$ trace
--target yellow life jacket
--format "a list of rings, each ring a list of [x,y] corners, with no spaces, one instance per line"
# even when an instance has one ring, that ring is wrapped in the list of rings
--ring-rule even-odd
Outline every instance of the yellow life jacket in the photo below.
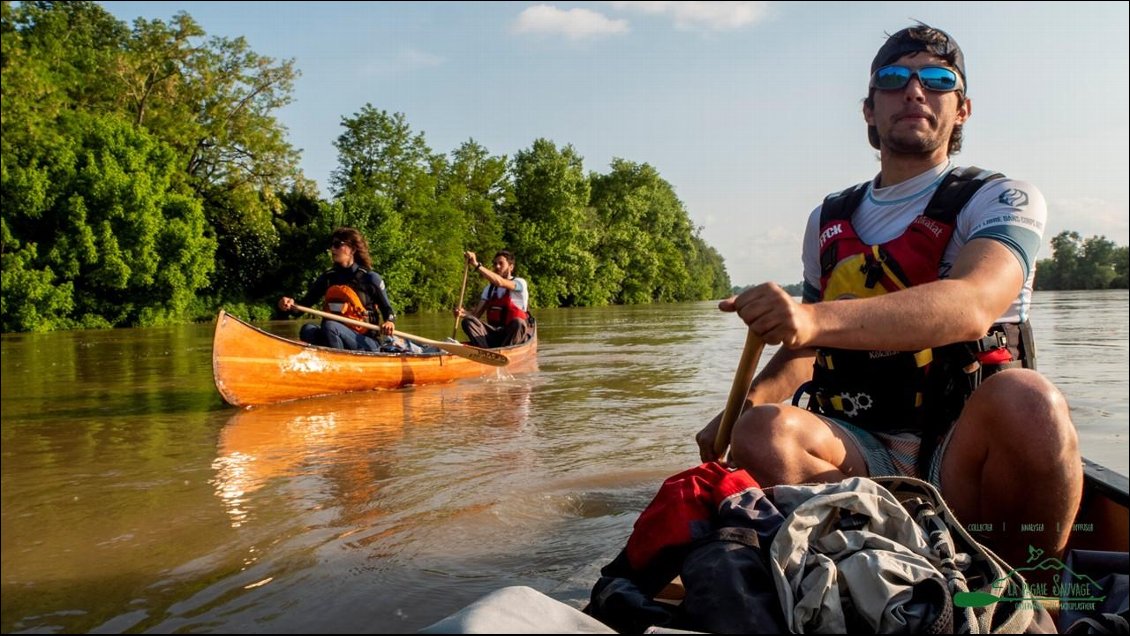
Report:
[[[953,422],[972,389],[965,388],[970,380],[964,370],[974,359],[971,352],[978,343],[971,342],[915,351],[867,351],[820,347],[816,353],[812,382],[804,390],[813,397],[808,408],[872,431],[923,430],[935,421]],[[920,215],[898,237],[881,244],[866,244],[857,234],[851,220],[867,192],[868,182],[828,197],[822,205],[820,221],[821,301],[874,297],[938,280],[940,264],[962,209],[983,184],[1003,176],[971,167],[955,169],[946,175]]]

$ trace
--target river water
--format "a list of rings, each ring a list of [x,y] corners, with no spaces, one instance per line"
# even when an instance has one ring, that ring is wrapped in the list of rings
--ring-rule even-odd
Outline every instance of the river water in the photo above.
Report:
[[[539,371],[521,375],[303,401],[243,411],[223,405],[211,382],[211,324],[172,328],[3,335],[2,346],[2,632],[180,632],[399,633],[425,626],[501,586],[523,584],[573,601],[591,585],[593,568],[614,556],[663,478],[699,463],[692,435],[724,405],[744,339],[744,326],[709,303],[539,311]],[[1040,367],[1068,396],[1085,455],[1125,474],[1128,470],[1128,293],[1112,292],[1037,292],[1033,312]],[[437,338],[451,330],[449,315],[408,316],[397,328]],[[261,325],[284,336],[297,334],[297,321]]]

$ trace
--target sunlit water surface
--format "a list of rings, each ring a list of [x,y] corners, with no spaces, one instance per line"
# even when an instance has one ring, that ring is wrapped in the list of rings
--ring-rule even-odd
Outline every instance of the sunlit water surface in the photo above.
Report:
[[[519,376],[301,401],[243,411],[223,405],[211,384],[211,326],[3,336],[2,627],[3,632],[404,632],[421,628],[503,585],[524,584],[569,600],[585,595],[594,570],[622,546],[636,517],[665,477],[699,463],[692,435],[723,406],[745,336],[736,318],[717,312],[714,303],[539,311],[540,371]],[[1040,366],[1068,395],[1086,456],[1127,473],[1127,292],[1037,293],[1034,311]],[[410,316],[398,327],[435,338],[451,330],[449,316]],[[297,322],[263,325],[293,337]]]

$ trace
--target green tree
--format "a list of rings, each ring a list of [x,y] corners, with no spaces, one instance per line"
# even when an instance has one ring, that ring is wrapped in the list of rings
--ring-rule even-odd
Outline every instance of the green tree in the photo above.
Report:
[[[1130,248],[1127,246],[1122,246],[1117,248],[1113,257],[1114,261],[1113,265],[1115,273],[1115,277],[1110,281],[1110,288],[1125,289],[1130,288],[1130,276],[1128,276],[1128,268],[1130,268]]]
[[[707,283],[706,295],[687,299],[721,299],[728,296],[731,286],[731,282],[725,267],[724,259],[718,251],[710,245],[696,233],[693,239],[696,247],[695,254],[695,262],[689,267],[692,279],[701,280]]]
[[[591,175],[592,191],[591,204],[599,220],[595,230],[594,256],[601,264],[601,275],[594,285],[593,296],[598,299],[607,298],[616,303],[672,302],[723,297],[731,286],[720,256],[699,237],[682,202],[678,199],[672,186],[650,165],[615,159],[608,175]]]
[[[218,265],[209,296],[217,302],[225,297],[240,297],[263,288],[268,272],[278,268],[272,257],[280,242],[272,218],[283,211],[279,196],[300,179],[296,156],[273,113],[289,102],[296,72],[291,61],[279,63],[251,52],[243,39],[204,38],[203,30],[186,14],[178,14],[171,22],[136,20],[132,29],[92,2],[3,2],[3,132],[0,144],[5,252],[14,252],[9,265],[41,279],[70,278],[77,269],[98,281],[76,280],[75,290],[114,287],[127,269],[131,289],[153,264],[134,263],[126,257],[150,252],[142,242],[128,249],[130,236],[104,239],[105,227],[82,229],[90,218],[118,218],[114,209],[95,209],[93,205],[115,205],[113,192],[116,166],[129,174],[133,155],[159,155],[158,179],[135,184],[139,198],[156,197],[171,233],[188,229],[199,232],[180,247],[191,252],[205,245]],[[54,328],[70,324],[119,324],[123,321],[159,322],[186,311],[178,288],[182,283],[199,292],[195,267],[177,274],[157,270],[154,277],[171,277],[178,296],[162,310],[141,309],[110,294],[100,306],[80,294],[70,306],[75,315],[19,322],[29,328]],[[36,227],[41,216],[62,213],[75,215],[48,250]],[[100,242],[101,267],[94,267],[89,245]],[[58,314],[67,303],[42,303]],[[205,224],[196,223],[196,211],[203,209]],[[151,228],[140,214],[139,227]],[[120,256],[113,247],[114,241],[122,244]],[[81,175],[68,175],[71,169],[86,171]]]
[[[465,142],[451,154],[451,160],[441,179],[440,195],[463,213],[465,224],[459,233],[463,241],[463,248],[481,251],[484,259],[490,258],[497,250],[505,248],[503,226],[503,219],[500,213],[513,199],[513,189],[507,170],[507,158],[503,156],[491,156],[487,149],[472,139]]]
[[[461,211],[448,198],[440,198],[439,184],[448,168],[444,157],[432,153],[422,134],[413,133],[402,113],[391,114],[367,104],[357,114],[342,121],[345,130],[334,143],[339,152],[339,166],[332,174],[332,182],[343,210],[344,222],[362,231],[369,241],[374,266],[388,281],[390,297],[402,310],[432,309],[448,305],[462,272],[462,229],[466,223]]]
[[[1127,250],[1102,236],[1094,236],[1084,239],[1075,231],[1063,231],[1051,240],[1053,251],[1053,258],[1040,260],[1037,264],[1036,290],[1126,288]]]
[[[275,112],[292,102],[293,85],[299,74],[292,59],[279,62],[252,51],[244,38],[205,37],[203,29],[187,13],[180,12],[169,21],[137,19],[117,58],[112,76],[119,108],[135,125],[145,127],[178,151],[190,186],[204,197],[213,189],[231,190],[246,186],[269,195],[284,191],[298,176],[296,167],[298,155],[286,140],[286,129],[275,119]]]
[[[273,283],[264,290],[263,298],[273,301],[282,295],[297,296],[303,294],[310,283],[323,271],[329,268],[332,261],[328,257],[328,240],[341,214],[340,206],[320,200],[313,185],[300,183],[280,197],[282,202],[282,213],[275,218],[275,230],[279,237],[277,269],[268,276]]]
[[[107,109],[115,99],[114,87],[103,79],[111,76],[123,42],[129,33],[127,27],[94,2],[27,2],[13,3],[6,0],[0,6],[0,48],[0,65],[3,75],[3,142],[6,157],[15,147],[28,151],[35,147],[42,134],[52,132],[54,119],[68,111],[78,109]]]
[[[60,116],[59,123],[70,143],[42,156],[35,166],[11,166],[3,175],[3,191],[10,192],[10,183],[41,183],[43,195],[4,214],[4,247],[15,252],[10,260],[5,253],[3,320],[5,330],[42,330],[55,328],[162,324],[183,321],[196,292],[205,285],[212,268],[215,242],[205,236],[203,212],[197,199],[177,193],[171,185],[176,168],[175,155],[167,145],[114,117],[76,113]],[[25,298],[17,280],[30,283],[38,290]],[[59,289],[50,295],[41,289],[45,283]],[[26,304],[38,302],[43,306],[31,308]]]
[[[597,262],[589,250],[594,241],[593,230],[598,222],[593,212],[587,208],[590,192],[589,182],[584,172],[581,158],[569,144],[559,150],[551,141],[538,138],[529,149],[517,152],[511,164],[515,193],[514,203],[506,209],[506,238],[522,269],[530,279],[531,303],[535,306],[551,307],[600,304],[601,299],[590,284],[597,274]]]
[[[65,328],[71,325],[70,317],[74,307],[74,285],[72,281],[59,282],[52,267],[41,265],[37,245],[33,243],[23,243],[13,238],[6,220],[0,220],[0,236],[2,240],[2,252],[0,260],[0,324],[4,332],[15,331],[46,331]]]
[[[1115,266],[1116,244],[1102,236],[1092,236],[1083,241],[1082,257],[1078,272],[1078,287],[1085,289],[1105,289],[1109,287],[1111,282],[1116,276]]]
[[[279,195],[301,179],[297,153],[286,140],[286,131],[273,114],[292,101],[293,82],[299,76],[292,60],[280,62],[254,53],[243,38],[209,38],[191,17],[182,12],[169,21],[136,19],[113,76],[119,84],[120,106],[136,125],[152,131],[176,149],[183,169],[179,177],[203,200],[205,212],[218,241],[217,270],[211,289],[219,299],[254,298],[264,288],[276,266],[276,253],[280,245],[272,218],[283,211]]]
[[[687,253],[676,253],[674,233],[680,213],[685,217],[682,206],[669,186],[650,165],[627,162],[623,159],[613,159],[608,175],[591,174],[592,190],[592,205],[599,219],[600,232],[592,251],[601,265],[601,278],[608,283],[607,296],[614,303],[635,304],[671,299],[673,288],[682,287],[686,274]],[[672,270],[681,273],[675,281],[666,277]],[[606,289],[600,289],[598,298],[606,295]]]
[[[1037,274],[1035,284],[1035,289],[1072,289],[1076,281],[1076,272],[1080,255],[1082,237],[1077,232],[1069,231],[1063,231],[1051,240],[1053,255],[1052,259],[1043,259],[1037,262]]]

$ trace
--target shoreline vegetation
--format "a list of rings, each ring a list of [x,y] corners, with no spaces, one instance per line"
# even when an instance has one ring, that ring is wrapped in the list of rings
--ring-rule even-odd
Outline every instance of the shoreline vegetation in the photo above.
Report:
[[[0,326],[4,332],[162,325],[213,319],[219,307],[252,321],[273,317],[278,296],[300,294],[329,264],[326,241],[335,226],[353,226],[370,239],[373,267],[387,282],[392,303],[402,313],[453,308],[464,272],[463,251],[472,250],[487,258],[501,248],[514,252],[520,274],[531,281],[533,308],[692,301],[723,297],[732,286],[720,253],[705,241],[673,188],[651,165],[616,158],[605,173],[587,170],[573,146],[539,138],[512,156],[495,155],[471,138],[448,153],[434,151],[403,115],[367,104],[342,116],[330,194],[323,197],[299,168],[299,158],[276,114],[291,101],[299,71],[294,59],[280,61],[254,53],[243,38],[209,37],[186,12],[165,20],[120,21],[94,2],[2,2],[3,55],[2,182],[2,296]]]
[[[325,197],[299,168],[299,150],[291,145],[276,113],[293,101],[293,85],[301,73],[293,59],[280,61],[254,53],[243,38],[211,37],[184,11],[167,20],[119,21],[95,2],[4,2],[2,8],[2,116],[0,200],[0,331],[11,332],[181,324],[213,319],[220,308],[250,321],[274,318],[277,297],[299,295],[328,264],[326,240],[335,226],[354,226],[371,240],[373,267],[387,282],[392,303],[403,313],[448,310],[456,304],[467,249],[487,257],[503,247],[516,254],[519,273],[531,282],[532,308],[680,302],[724,298],[733,288],[721,254],[706,242],[674,189],[652,165],[615,158],[604,173],[588,170],[574,148],[541,137],[512,156],[495,155],[471,138],[449,153],[436,152],[402,115],[366,104],[339,119],[338,162]],[[1127,251],[1105,239],[1066,232],[1054,239],[1056,258],[1041,262],[1036,289],[1127,287]]]

